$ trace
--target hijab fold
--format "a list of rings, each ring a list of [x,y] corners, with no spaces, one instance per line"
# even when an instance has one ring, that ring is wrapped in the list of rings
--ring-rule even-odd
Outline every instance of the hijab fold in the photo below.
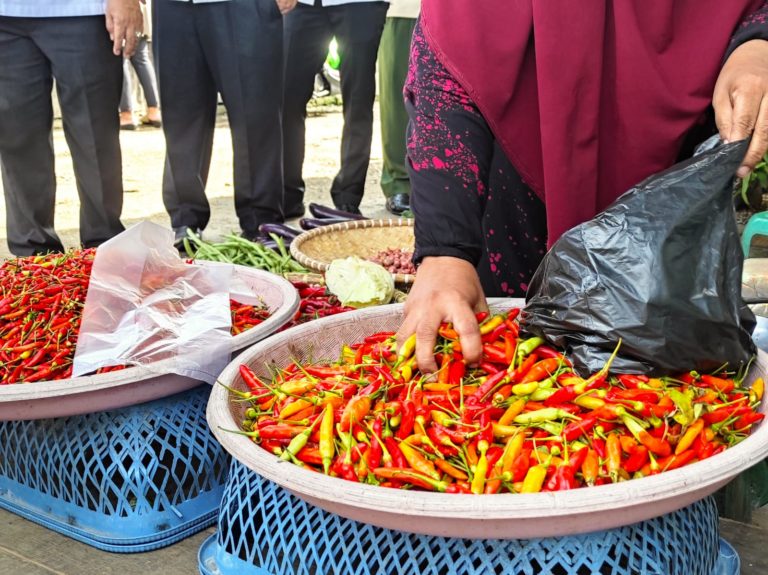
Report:
[[[620,0],[422,0],[422,28],[436,55],[474,100],[506,154],[528,185],[546,202],[550,246],[565,230],[593,217],[625,191],[648,176],[674,164],[686,133],[700,120],[710,104],[716,80],[732,34],[744,18],[763,4],[763,0],[655,0],[648,2]]]

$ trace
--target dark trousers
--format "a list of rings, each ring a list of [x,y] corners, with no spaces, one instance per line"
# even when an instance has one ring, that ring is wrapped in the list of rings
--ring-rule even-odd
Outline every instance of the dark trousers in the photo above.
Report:
[[[340,73],[344,120],[341,145],[341,166],[332,184],[331,193],[334,204],[338,207],[345,205],[359,206],[362,199],[370,156],[373,122],[373,106],[375,95],[375,71],[377,52],[388,6],[386,2],[364,2],[324,7],[299,4],[285,18],[285,76],[283,130],[285,197],[286,213],[300,212],[305,188],[302,173],[305,150],[305,129],[306,107],[312,95],[314,78],[326,58],[330,41],[336,36],[341,63]]]
[[[153,5],[153,46],[163,112],[163,125],[167,149],[163,186],[163,200],[173,227],[187,226],[204,229],[210,219],[210,207],[205,192],[210,163],[217,108],[217,93],[221,93],[228,115],[233,147],[235,208],[242,230],[254,234],[261,223],[282,221],[281,124],[283,21],[275,0],[242,0],[197,4],[172,0],[154,0]]]
[[[13,254],[21,256],[64,249],[54,229],[54,215],[56,188],[52,134],[53,112],[51,94],[54,77],[63,118],[63,127],[72,158],[80,202],[80,240],[85,247],[96,246],[124,230],[119,218],[122,210],[122,176],[118,118],[116,112],[119,103],[122,83],[122,58],[112,54],[104,17],[20,18],[0,16],[0,157],[7,214],[8,246]]]

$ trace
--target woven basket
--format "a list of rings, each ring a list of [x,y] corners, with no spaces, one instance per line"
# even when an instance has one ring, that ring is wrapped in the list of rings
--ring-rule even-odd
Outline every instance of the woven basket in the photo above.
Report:
[[[413,219],[357,220],[320,227],[304,232],[292,241],[290,249],[292,255],[301,265],[318,272],[325,272],[332,260],[352,256],[368,259],[386,249],[401,249],[413,252],[414,244]],[[393,274],[396,284],[411,284],[416,277],[411,274]]]
[[[564,491],[525,494],[463,495],[391,489],[344,480],[309,471],[285,462],[254,444],[250,438],[225,431],[238,428],[247,406],[228,391],[228,387],[241,391],[248,390],[239,374],[239,364],[249,365],[261,377],[269,377],[270,365],[285,366],[290,362],[336,358],[342,343],[353,343],[374,332],[396,330],[402,322],[403,306],[390,305],[349,312],[303,324],[267,338],[248,349],[224,370],[212,392],[207,411],[210,428],[225,449],[246,466],[312,504],[345,517],[386,528],[446,537],[502,539],[521,539],[562,536],[613,528],[641,521],[685,507],[711,494],[741,472],[761,461],[768,455],[768,422],[758,424],[750,437],[722,453],[702,461],[657,475],[608,485]],[[759,377],[768,377],[768,354],[760,351],[747,382]],[[501,310],[523,305],[524,300],[500,300],[491,304],[492,308]],[[760,405],[761,413],[768,413],[768,401]]]

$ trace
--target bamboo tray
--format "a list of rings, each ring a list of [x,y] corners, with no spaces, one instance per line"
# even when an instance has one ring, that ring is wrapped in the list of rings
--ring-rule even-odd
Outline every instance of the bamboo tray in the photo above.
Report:
[[[292,256],[303,266],[317,272],[325,272],[333,259],[355,256],[368,260],[382,250],[395,248],[414,251],[414,223],[412,219],[402,218],[400,219],[356,220],[323,226],[302,233],[292,241],[290,249]],[[403,285],[413,283],[415,274],[394,274],[395,283]]]
[[[386,528],[443,537],[498,539],[520,539],[562,536],[613,528],[641,521],[685,507],[717,490],[740,472],[759,462],[768,455],[768,425],[763,422],[740,444],[704,461],[658,475],[614,484],[568,491],[526,494],[461,495],[390,489],[354,483],[305,470],[286,462],[255,445],[246,437],[223,431],[237,429],[242,418],[243,404],[231,401],[229,392],[222,386],[214,386],[207,410],[207,418],[213,432],[228,452],[246,466],[312,504],[345,517]],[[291,360],[335,358],[342,342],[351,343],[375,331],[396,329],[402,320],[402,305],[397,304],[342,314],[292,328],[259,343],[247,350],[226,368],[220,378],[221,383],[239,390],[247,389],[237,371],[241,363],[249,364],[259,375],[267,375],[265,364],[285,365]],[[768,355],[761,351],[749,377],[767,376]],[[491,306],[500,309],[524,305],[523,300],[501,300]],[[765,413],[768,402],[763,401],[761,412]]]
[[[69,416],[108,410],[138,404],[168,396],[201,385],[199,380],[169,372],[172,360],[154,363],[151,369],[146,367],[130,367],[122,370],[95,375],[60,380],[0,386],[0,421],[37,419]],[[258,295],[273,312],[267,320],[252,329],[235,336],[231,339],[231,353],[236,353],[273,333],[292,319],[299,305],[299,294],[288,281],[274,274],[248,267],[234,266],[234,272],[253,295]],[[222,265],[201,262],[200,265]]]

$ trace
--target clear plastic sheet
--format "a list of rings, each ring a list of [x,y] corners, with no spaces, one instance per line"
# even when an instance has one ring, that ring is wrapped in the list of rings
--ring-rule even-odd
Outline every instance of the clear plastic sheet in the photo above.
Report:
[[[93,372],[102,367],[121,365],[138,365],[165,373],[174,373],[212,383],[229,361],[231,339],[230,286],[233,268],[229,265],[206,266],[185,263],[174,246],[172,232],[149,222],[141,222],[99,247],[94,263],[73,365],[73,377]]]

